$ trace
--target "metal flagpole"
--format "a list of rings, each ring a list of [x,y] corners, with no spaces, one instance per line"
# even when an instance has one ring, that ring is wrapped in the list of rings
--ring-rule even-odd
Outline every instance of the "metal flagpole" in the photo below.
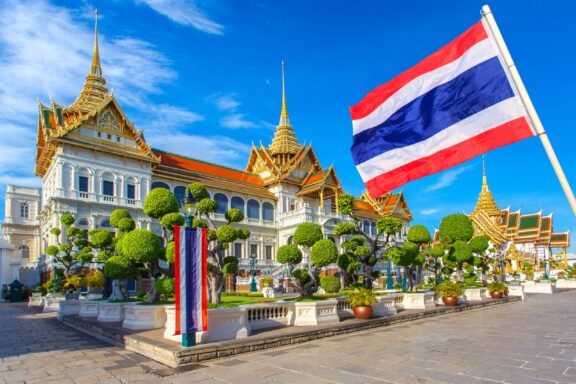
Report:
[[[520,76],[494,18],[494,17],[488,5],[483,5],[481,14],[486,22],[502,55],[511,77],[516,87],[530,119],[542,143],[561,185],[575,216],[576,216],[576,199],[547,135]]]

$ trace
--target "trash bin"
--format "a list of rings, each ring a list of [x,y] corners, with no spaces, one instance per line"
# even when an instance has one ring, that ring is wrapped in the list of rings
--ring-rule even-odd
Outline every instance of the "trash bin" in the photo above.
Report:
[[[9,284],[10,290],[10,301],[13,302],[18,302],[22,301],[22,293],[24,285],[17,280],[14,280],[13,282]]]

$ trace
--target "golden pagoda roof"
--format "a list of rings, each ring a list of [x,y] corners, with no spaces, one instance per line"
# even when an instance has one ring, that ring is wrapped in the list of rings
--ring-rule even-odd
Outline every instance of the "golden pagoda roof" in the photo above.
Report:
[[[91,66],[90,71],[87,75],[82,91],[78,97],[70,106],[70,108],[88,112],[94,109],[103,102],[107,95],[108,91],[102,71],[99,57],[98,38],[98,27],[97,25],[98,13],[96,9],[94,46]]]
[[[294,131],[291,125],[287,110],[284,71],[284,63],[282,60],[282,105],[280,119],[274,136],[271,144],[269,148],[271,153],[274,155],[281,154],[286,154],[293,155],[299,150],[300,146]]]
[[[482,188],[475,208],[473,212],[473,216],[482,211],[490,217],[501,217],[501,210],[498,206],[492,194],[489,189],[485,170],[484,161],[483,157],[483,169]]]

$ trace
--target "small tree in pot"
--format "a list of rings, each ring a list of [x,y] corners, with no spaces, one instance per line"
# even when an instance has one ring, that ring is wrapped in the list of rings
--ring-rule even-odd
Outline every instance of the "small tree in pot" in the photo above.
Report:
[[[445,306],[456,306],[458,302],[458,297],[463,295],[464,291],[461,283],[453,282],[449,281],[445,281],[437,286],[436,292],[442,296],[442,300]]]
[[[375,297],[374,293],[371,289],[361,288],[349,293],[348,298],[353,309],[354,315],[359,319],[365,320],[369,319],[372,315],[373,311],[371,304],[375,302]]]
[[[489,283],[487,287],[487,288],[490,293],[492,298],[495,299],[500,299],[509,292],[507,287],[506,284],[500,281],[494,281],[490,283]]]

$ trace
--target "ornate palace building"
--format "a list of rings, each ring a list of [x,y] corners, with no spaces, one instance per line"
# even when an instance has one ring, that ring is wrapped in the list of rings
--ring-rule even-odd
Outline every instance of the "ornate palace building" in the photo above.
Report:
[[[283,78],[280,120],[270,146],[253,147],[244,171],[238,170],[153,148],[146,141],[142,132],[132,125],[115,98],[108,90],[99,59],[98,40],[96,29],[92,63],[83,87],[77,99],[68,107],[62,106],[51,100],[50,105],[39,103],[37,150],[35,172],[42,180],[42,208],[40,214],[41,251],[56,240],[49,229],[60,226],[59,217],[67,211],[76,216],[76,225],[83,228],[111,228],[109,218],[112,211],[120,207],[129,209],[138,227],[159,231],[159,225],[142,213],[143,200],[152,188],[166,188],[174,192],[179,201],[183,200],[186,185],[192,182],[200,182],[207,186],[210,195],[218,204],[218,211],[212,215],[216,223],[225,223],[224,212],[230,208],[237,208],[244,212],[246,218],[240,225],[250,230],[252,235],[249,239],[232,244],[226,252],[241,259],[240,270],[248,269],[251,255],[257,259],[256,269],[273,274],[279,269],[274,257],[279,246],[289,243],[297,225],[304,222],[314,222],[321,225],[326,236],[339,243],[332,233],[335,225],[348,218],[339,212],[338,196],[344,191],[333,167],[323,168],[312,146],[300,143],[289,119]],[[369,233],[376,234],[375,222],[379,217],[394,216],[403,219],[405,230],[397,237],[400,242],[413,218],[402,193],[389,194],[373,200],[366,192],[356,204],[355,215],[362,220],[363,229]]]
[[[544,216],[541,212],[522,215],[520,210],[511,212],[509,207],[503,210],[499,208],[488,186],[486,175],[484,170],[481,191],[475,208],[471,216],[476,235],[484,235],[488,236],[493,246],[505,252],[508,272],[520,271],[523,262],[529,262],[543,268],[552,261],[558,269],[567,268],[568,264],[566,250],[570,245],[568,232],[554,233],[552,214]],[[553,256],[553,249],[560,249],[561,253]]]

